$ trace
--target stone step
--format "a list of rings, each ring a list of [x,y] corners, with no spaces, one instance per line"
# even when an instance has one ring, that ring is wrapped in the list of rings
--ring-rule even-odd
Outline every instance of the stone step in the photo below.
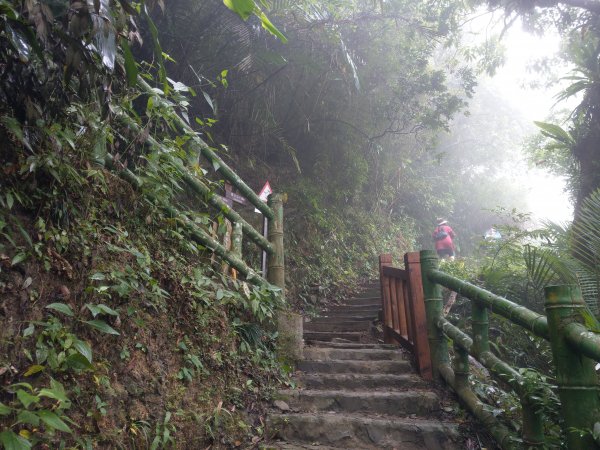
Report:
[[[372,320],[362,321],[347,321],[334,320],[326,322],[304,322],[304,330],[308,331],[327,332],[354,332],[358,331],[367,332],[370,328]]]
[[[261,450],[339,450],[339,447],[323,446],[316,443],[307,443],[291,442],[287,443],[277,442],[273,442],[275,443],[263,444],[258,448]]]
[[[378,297],[366,297],[362,298],[355,298],[349,299],[344,302],[345,305],[352,306],[377,306],[381,307],[381,299]]]
[[[385,391],[363,390],[354,391],[344,390],[281,390],[277,396],[287,402],[292,410],[310,411],[314,412],[333,411],[345,413],[373,413],[394,416],[407,416],[412,415],[425,416],[439,410],[439,400],[436,394],[430,391],[421,390],[397,391]]]
[[[371,312],[381,310],[381,303],[377,304],[377,305],[373,304],[369,305],[337,305],[329,307],[327,310],[322,310],[322,312],[328,311],[329,312],[345,312],[355,314],[361,314],[365,311]]]
[[[381,297],[381,293],[379,288],[375,289],[370,289],[362,291],[353,295],[349,298],[361,298],[372,297],[379,298]]]
[[[372,417],[356,414],[330,414],[316,415],[308,413],[306,414],[281,414],[271,415],[268,420],[269,429],[274,430],[279,437],[289,441],[298,442],[315,443],[319,445],[348,449],[425,450],[457,450],[463,448],[459,443],[459,436],[458,427],[452,423],[446,423],[435,420],[400,418],[384,418]]]
[[[333,339],[338,338],[350,341],[359,342],[366,333],[362,332],[328,332],[308,331],[304,331],[303,336],[304,340],[307,341],[315,340],[320,341],[330,341]]]
[[[300,374],[299,381],[302,386],[308,389],[347,389],[351,390],[370,389],[401,389],[424,388],[428,384],[418,376],[410,374],[358,374],[354,373],[350,374],[316,374]]]
[[[309,319],[311,323],[325,323],[335,321],[372,321],[377,318],[378,314],[368,315],[363,314],[359,315],[354,314],[345,316],[339,315],[329,315],[325,314],[319,317]]]
[[[316,360],[320,361],[331,360],[359,360],[363,361],[384,360],[402,360],[402,355],[399,350],[387,349],[359,349],[337,348],[315,347],[305,347],[303,351],[304,359],[309,360]]]
[[[320,373],[353,373],[374,374],[378,373],[385,374],[402,374],[411,373],[412,369],[410,363],[404,360],[392,361],[366,361],[344,360],[314,361],[310,360],[300,360],[297,365],[298,370],[305,372]]]
[[[340,348],[344,348],[375,349],[398,349],[398,347],[392,344],[384,344],[366,343],[344,342],[318,341],[319,340],[307,340],[307,345],[319,347]]]

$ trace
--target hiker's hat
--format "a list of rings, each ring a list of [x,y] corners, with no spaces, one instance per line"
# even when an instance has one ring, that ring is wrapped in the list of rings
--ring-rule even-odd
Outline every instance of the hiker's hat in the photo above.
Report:
[[[438,226],[440,226],[448,223],[448,221],[447,220],[439,219],[437,220],[439,221]]]

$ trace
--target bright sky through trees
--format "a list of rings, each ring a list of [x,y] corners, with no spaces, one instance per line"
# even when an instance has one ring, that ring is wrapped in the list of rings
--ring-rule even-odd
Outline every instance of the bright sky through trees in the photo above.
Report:
[[[506,50],[506,63],[498,71],[492,82],[497,89],[516,107],[520,110],[526,119],[533,125],[533,121],[546,121],[552,107],[556,101],[554,97],[558,90],[557,86],[546,88],[542,86],[535,88],[531,87],[531,83],[537,81],[542,75],[527,69],[535,60],[544,57],[551,57],[558,51],[560,43],[559,36],[548,32],[544,37],[535,36],[523,30],[520,25],[515,24],[506,34],[503,40]],[[521,176],[517,179],[525,188],[530,211],[534,220],[550,220],[556,222],[564,222],[572,220],[573,208],[568,196],[564,191],[565,181],[542,170],[534,169],[528,169],[524,162]],[[560,77],[565,76],[569,69],[565,67],[556,67]]]

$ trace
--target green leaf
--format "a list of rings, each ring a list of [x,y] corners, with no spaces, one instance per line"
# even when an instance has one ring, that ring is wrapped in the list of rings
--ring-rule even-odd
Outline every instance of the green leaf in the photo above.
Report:
[[[214,113],[215,111],[215,110],[213,102],[209,94],[202,90],[202,93],[206,101],[209,105],[211,108]]]
[[[35,330],[35,327],[33,323],[31,323],[27,328],[23,330],[23,337],[27,337],[31,335],[32,335]]]
[[[0,442],[4,447],[5,450],[26,450],[31,449],[32,445],[29,441],[10,430],[6,430],[0,433]]]
[[[24,261],[28,256],[26,253],[22,252],[14,256],[11,261],[11,266],[14,266]]]
[[[125,68],[128,84],[130,86],[135,86],[137,82],[138,71],[136,63],[133,55],[127,40],[123,38],[121,40],[121,46],[123,50]]]
[[[61,401],[67,402],[69,401],[65,394],[58,391],[52,390],[53,389],[42,388],[39,393],[39,397],[40,396],[46,397]]]
[[[104,280],[106,278],[104,274],[99,272],[94,274],[89,278],[92,280]]]
[[[17,390],[16,394],[21,403],[26,407],[24,408],[28,408],[31,404],[36,403],[40,400],[38,396],[32,395],[25,391],[21,389]]]
[[[29,424],[35,426],[39,426],[39,417],[34,412],[23,410],[22,410],[18,413],[17,417],[17,421],[18,423],[22,423]]]
[[[260,16],[261,23],[264,29],[265,29],[275,36],[279,38],[283,43],[287,43],[287,38],[275,27],[264,13],[265,12],[261,12],[259,18]]]
[[[75,316],[71,308],[67,305],[63,303],[54,303],[47,305],[45,308],[55,310],[64,314],[71,317]]]
[[[152,37],[154,54],[158,65],[158,72],[159,78],[163,86],[165,93],[167,93],[169,89],[167,81],[166,70],[164,63],[163,51],[158,38],[158,30],[155,24],[148,13],[147,6],[143,3],[142,12],[142,16],[146,19]]]
[[[91,347],[87,342],[79,340],[76,340],[73,345],[73,346],[81,355],[85,357],[90,364],[91,364],[93,359],[93,355]]]
[[[218,289],[216,293],[216,296],[217,300],[221,300],[224,296],[224,294],[223,290],[219,289]]]
[[[95,317],[99,314],[105,314],[114,316],[118,317],[119,313],[111,308],[104,304],[93,305],[91,304],[86,304],[85,306],[89,309],[93,316],[94,317]]]
[[[5,416],[10,414],[12,410],[11,409],[11,408],[0,402],[0,416]]]
[[[14,202],[14,198],[13,196],[9,191],[6,195],[6,199],[7,205],[9,210],[12,209]]]
[[[223,3],[231,10],[238,14],[243,20],[247,20],[250,15],[257,9],[255,4],[253,0],[223,0]]]
[[[85,356],[80,353],[75,353],[66,358],[65,363],[69,368],[79,371],[83,371],[89,369],[93,367],[89,360]]]
[[[25,373],[24,372],[23,376],[28,377],[39,372],[43,371],[45,368],[44,366],[35,364],[29,367]]]
[[[53,412],[46,410],[39,410],[38,414],[41,420],[48,426],[56,430],[71,433],[72,431],[64,421],[57,415]]]
[[[120,335],[120,333],[111,327],[105,322],[101,320],[93,320],[83,322],[98,330],[108,334],[115,335]]]
[[[534,121],[534,124],[540,128],[545,136],[549,137],[558,141],[568,146],[574,145],[575,141],[571,134],[563,129],[559,126],[554,124],[544,122]]]

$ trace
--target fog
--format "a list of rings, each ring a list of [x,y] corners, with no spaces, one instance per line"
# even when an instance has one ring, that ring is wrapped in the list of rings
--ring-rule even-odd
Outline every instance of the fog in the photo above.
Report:
[[[492,85],[516,108],[531,125],[536,121],[546,121],[555,103],[555,96],[559,89],[557,85],[547,87],[543,81],[539,82],[542,76],[531,69],[531,65],[540,58],[553,56],[559,51],[560,39],[557,34],[547,33],[542,37],[536,36],[523,30],[521,24],[517,23],[505,34],[503,41],[506,61],[491,80]],[[523,160],[520,164],[521,172],[516,181],[522,184],[529,210],[535,222],[547,220],[558,222],[572,221],[573,206],[565,190],[565,180],[550,174],[544,170],[527,167]],[[566,76],[569,68],[564,66],[555,68],[559,77]]]

